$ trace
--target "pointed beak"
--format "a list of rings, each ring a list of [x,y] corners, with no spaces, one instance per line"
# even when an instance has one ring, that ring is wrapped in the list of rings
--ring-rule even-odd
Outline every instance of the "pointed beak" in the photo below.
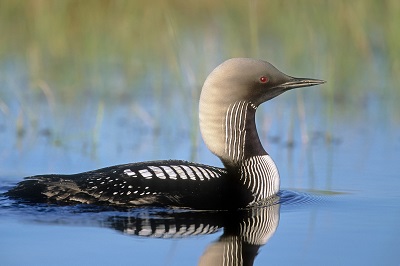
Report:
[[[296,88],[313,86],[318,85],[325,83],[327,82],[323,80],[322,80],[306,78],[300,78],[290,77],[290,80],[279,85],[279,87],[284,88],[282,89],[288,90]]]

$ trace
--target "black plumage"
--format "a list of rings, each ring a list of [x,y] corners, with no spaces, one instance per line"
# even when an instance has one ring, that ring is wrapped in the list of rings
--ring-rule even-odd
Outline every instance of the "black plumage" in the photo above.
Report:
[[[178,160],[165,160],[127,164],[109,167],[82,173],[70,175],[41,175],[29,177],[5,194],[11,197],[33,202],[65,204],[85,204],[112,205],[118,207],[152,206],[169,207],[189,207],[197,209],[226,209],[230,206],[239,206],[251,199],[251,195],[247,194],[248,199],[244,199],[242,193],[235,193],[241,186],[237,184],[237,188],[231,187],[238,178],[229,177],[225,169]]]

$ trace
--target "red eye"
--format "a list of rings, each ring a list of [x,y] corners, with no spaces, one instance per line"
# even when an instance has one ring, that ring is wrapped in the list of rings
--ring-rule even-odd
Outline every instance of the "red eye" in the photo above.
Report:
[[[259,79],[261,83],[267,83],[269,80],[269,78],[264,76],[261,76],[263,77],[259,77],[261,78]]]

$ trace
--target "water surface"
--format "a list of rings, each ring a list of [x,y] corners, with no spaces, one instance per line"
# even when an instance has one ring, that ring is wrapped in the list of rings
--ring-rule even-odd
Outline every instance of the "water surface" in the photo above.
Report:
[[[325,85],[288,92],[261,106],[257,112],[257,127],[263,144],[278,166],[281,177],[281,203],[233,213],[204,213],[159,209],[136,209],[128,212],[84,206],[67,207],[18,204],[5,198],[0,199],[0,260],[2,265],[197,265],[219,257],[229,262],[235,261],[225,251],[242,250],[257,265],[399,265],[400,225],[400,149],[399,28],[400,8],[398,1],[310,1],[308,5],[291,1],[231,1],[223,3],[206,2],[156,1],[139,3],[132,1],[95,2],[83,1],[42,2],[38,1],[2,1],[0,11],[0,34],[7,37],[0,44],[0,192],[4,192],[26,176],[49,173],[76,173],[118,164],[159,159],[180,159],[221,166],[221,162],[204,147],[198,127],[198,98],[204,78],[215,66],[230,57],[253,57],[266,59],[288,75],[328,80]],[[246,227],[254,230],[251,238],[242,231]]]

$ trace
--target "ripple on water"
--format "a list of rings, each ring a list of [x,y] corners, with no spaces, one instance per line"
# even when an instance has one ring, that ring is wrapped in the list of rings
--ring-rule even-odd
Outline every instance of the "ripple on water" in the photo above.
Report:
[[[329,201],[330,198],[327,196],[332,195],[332,193],[328,193],[318,192],[320,191],[310,193],[288,190],[280,190],[279,195],[280,199],[279,203],[284,206],[286,205],[291,206],[306,205],[313,204],[317,204]]]

